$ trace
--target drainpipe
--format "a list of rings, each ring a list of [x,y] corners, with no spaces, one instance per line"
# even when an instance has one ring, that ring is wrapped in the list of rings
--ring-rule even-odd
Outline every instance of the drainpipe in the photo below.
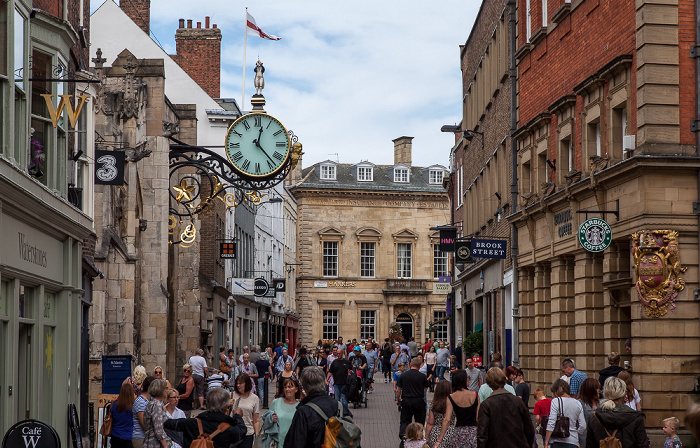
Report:
[[[700,123],[700,0],[695,0],[695,47],[692,54],[695,60],[696,80],[696,118],[692,127],[695,132],[696,140],[696,156],[700,156],[700,131],[699,127]],[[700,171],[699,169],[697,182],[698,196],[697,203],[694,204],[693,210],[698,216],[699,231],[698,236],[700,245]],[[695,298],[697,301],[700,290],[696,289]],[[700,263],[700,250],[699,252],[699,265]]]
[[[510,132],[511,154],[511,167],[512,171],[511,180],[511,213],[515,212],[517,208],[518,194],[517,171],[517,142],[512,138],[517,129],[517,120],[516,115],[517,107],[516,88],[517,90],[516,78],[517,74],[515,52],[516,54],[516,0],[508,0],[509,12],[510,46],[510,66],[509,73],[510,77],[511,101],[511,127]],[[518,293],[518,269],[517,265],[518,249],[518,235],[515,223],[511,224],[511,248],[513,280],[511,289],[512,293],[512,308],[517,310],[519,306]],[[512,344],[513,366],[520,367],[519,358],[519,319],[513,319]]]

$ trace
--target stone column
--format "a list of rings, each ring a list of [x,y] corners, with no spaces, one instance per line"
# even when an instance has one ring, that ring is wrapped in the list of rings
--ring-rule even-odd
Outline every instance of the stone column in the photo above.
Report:
[[[518,278],[519,302],[520,318],[519,322],[520,354],[520,365],[527,375],[534,374],[537,370],[535,352],[535,325],[534,302],[534,266],[522,266]]]
[[[603,289],[602,285],[603,271],[603,255],[582,251],[575,255],[575,311],[567,320],[568,326],[575,326],[575,346],[570,355],[575,361],[577,369],[591,375],[596,374],[595,365],[595,357],[603,353],[604,324],[603,315]]]
[[[551,349],[552,333],[551,329],[552,325],[551,289],[551,278],[550,274],[551,268],[549,263],[540,263],[535,266],[534,285],[534,339],[534,364],[535,372],[531,372],[530,375],[534,374],[538,381],[542,381],[542,377],[550,366],[550,359]]]
[[[422,339],[418,339],[418,344],[421,345],[425,340],[427,336],[426,335],[426,330],[428,322],[426,318],[427,305],[422,305],[421,308],[421,328],[419,333],[417,330],[416,335],[420,334],[422,335]]]
[[[552,344],[548,369],[551,373],[544,375],[543,380],[544,384],[550,383],[560,376],[560,364],[564,358],[572,356],[575,351],[573,322],[575,289],[574,284],[574,264],[572,258],[558,257],[551,262],[551,329],[550,336],[552,341],[557,341],[558,343]]]

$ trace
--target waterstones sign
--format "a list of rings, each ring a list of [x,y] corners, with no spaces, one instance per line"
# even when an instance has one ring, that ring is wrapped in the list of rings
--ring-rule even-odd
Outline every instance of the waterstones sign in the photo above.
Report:
[[[1,232],[8,238],[8,243],[0,245],[0,255],[6,264],[11,267],[39,277],[46,278],[63,283],[63,257],[64,243],[40,231],[29,224],[19,220],[6,213],[2,217]]]

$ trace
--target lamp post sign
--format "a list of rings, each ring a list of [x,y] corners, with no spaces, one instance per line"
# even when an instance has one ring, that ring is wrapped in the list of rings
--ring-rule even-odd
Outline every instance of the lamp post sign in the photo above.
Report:
[[[578,239],[582,247],[588,251],[596,253],[601,252],[608,248],[612,240],[612,230],[609,224],[604,220],[600,218],[590,218],[581,223],[578,230]]]

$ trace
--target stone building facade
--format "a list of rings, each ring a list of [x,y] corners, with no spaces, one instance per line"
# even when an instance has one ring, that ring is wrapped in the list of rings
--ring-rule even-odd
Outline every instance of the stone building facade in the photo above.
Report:
[[[695,118],[695,62],[687,56],[694,39],[693,2],[683,0],[671,2],[632,1],[600,2],[596,0],[539,2],[520,0],[518,4],[518,130],[513,136],[518,142],[518,173],[521,204],[508,218],[517,225],[519,241],[520,343],[520,364],[533,387],[544,387],[560,375],[561,359],[572,357],[578,369],[595,378],[599,370],[607,366],[606,354],[617,350],[631,366],[634,383],[640,394],[648,428],[659,428],[668,415],[681,417],[700,372],[698,305],[693,293],[698,286],[698,217],[693,205],[699,201],[698,179],[700,164],[690,119]],[[605,218],[612,230],[611,245],[601,252],[585,250],[577,239],[577,230],[587,217]],[[663,302],[674,296],[674,290],[657,303],[646,290],[662,277],[676,285],[675,303]],[[659,261],[656,246],[663,247],[675,262],[670,265],[644,266],[653,259]],[[630,338],[632,351],[627,354],[623,343]],[[657,257],[637,256],[648,250]],[[681,279],[667,276],[675,270]]]
[[[445,168],[439,165],[424,168],[411,166],[411,136],[395,139],[395,165],[387,166],[363,162],[352,165],[326,161],[311,166],[292,174],[291,192],[297,202],[297,278],[296,285],[297,311],[300,317],[299,339],[302,344],[315,345],[318,340],[334,339],[338,337],[364,339],[371,337],[382,340],[388,336],[391,325],[398,322],[405,336],[422,340],[427,337],[427,325],[446,316],[446,294],[432,292],[439,276],[448,275],[448,255],[436,250],[440,234],[430,228],[448,223],[450,218],[449,202],[441,181]],[[446,322],[438,327],[440,339],[447,339],[448,329]]]
[[[462,236],[510,240],[511,227],[505,217],[513,211],[510,194],[511,170],[510,123],[511,93],[508,73],[509,63],[509,29],[507,0],[486,0],[482,4],[471,32],[465,44],[460,47],[460,62],[463,84],[463,114],[456,144],[453,149],[455,172],[452,178],[452,203],[455,208],[454,224],[461,224]],[[483,348],[480,354],[489,356],[495,352],[501,352],[507,365],[513,362],[512,274],[509,250],[506,259],[474,258],[474,263],[457,265],[453,283],[459,326],[457,340],[466,338],[472,333],[481,331],[483,336]]]

